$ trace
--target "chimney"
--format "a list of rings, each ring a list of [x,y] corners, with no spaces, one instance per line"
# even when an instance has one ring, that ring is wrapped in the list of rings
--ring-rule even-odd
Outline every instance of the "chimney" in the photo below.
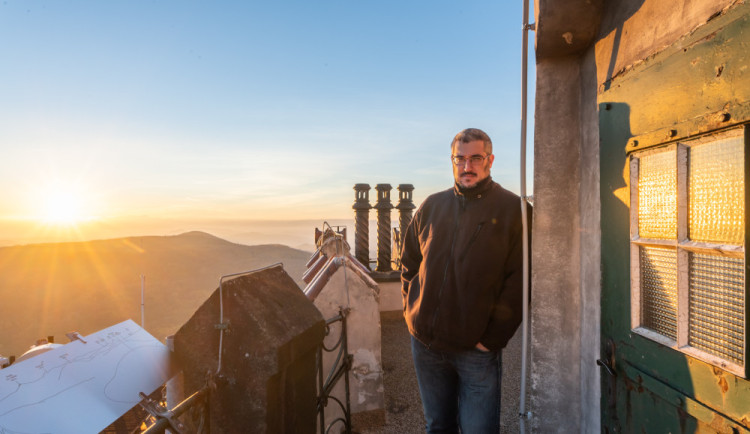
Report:
[[[355,184],[354,188],[355,192],[355,202],[352,208],[355,210],[355,258],[363,265],[369,269],[369,210],[372,208],[369,202],[369,196],[370,184]]]
[[[412,212],[416,207],[413,202],[412,195],[414,188],[413,184],[401,184],[398,186],[399,194],[399,201],[396,207],[399,211],[399,231],[402,237],[406,230],[406,229],[412,218]]]
[[[375,188],[378,193],[377,204],[373,207],[377,209],[377,257],[377,271],[384,272],[392,271],[391,260],[391,211],[393,207],[390,200],[390,191],[392,188],[390,184],[377,184]]]

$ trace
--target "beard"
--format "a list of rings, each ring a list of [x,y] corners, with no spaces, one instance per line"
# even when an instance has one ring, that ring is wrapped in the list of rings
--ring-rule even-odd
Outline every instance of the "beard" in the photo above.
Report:
[[[467,171],[460,174],[457,180],[458,185],[465,188],[469,188],[474,186],[480,181],[479,177],[477,173],[472,171]]]

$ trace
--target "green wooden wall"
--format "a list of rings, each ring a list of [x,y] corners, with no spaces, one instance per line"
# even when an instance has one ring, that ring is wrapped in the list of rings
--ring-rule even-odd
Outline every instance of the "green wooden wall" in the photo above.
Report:
[[[750,432],[750,382],[744,379],[645,338],[630,331],[630,291],[629,196],[628,152],[660,145],[750,122],[750,4],[737,3],[733,8],[627,71],[616,76],[603,87],[598,97],[600,138],[602,261],[602,352],[613,366],[617,377],[602,373],[602,427],[605,432]]]

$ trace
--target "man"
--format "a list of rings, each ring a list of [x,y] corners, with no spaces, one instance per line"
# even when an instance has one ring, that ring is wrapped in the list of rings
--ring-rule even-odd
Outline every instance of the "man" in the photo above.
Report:
[[[479,433],[497,433],[499,429],[501,352],[520,324],[522,313],[522,236],[520,198],[491,180],[490,172],[494,159],[491,140],[482,130],[470,128],[457,133],[451,145],[451,158],[455,183],[453,188],[429,196],[418,209],[404,236],[401,259],[404,315],[412,338],[412,350],[428,433],[446,432]]]

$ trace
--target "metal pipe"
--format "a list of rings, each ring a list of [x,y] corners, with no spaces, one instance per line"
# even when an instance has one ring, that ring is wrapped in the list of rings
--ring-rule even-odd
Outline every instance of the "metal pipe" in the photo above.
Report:
[[[145,329],[145,306],[144,302],[145,284],[145,275],[141,275],[141,327]]]
[[[170,420],[174,420],[191,408],[200,400],[204,398],[208,394],[209,388],[205,386],[180,403],[171,410],[166,411],[165,417],[157,418],[156,422],[141,434],[159,434],[164,433],[167,428],[170,428]]]
[[[520,156],[520,175],[522,231],[523,276],[522,337],[521,370],[521,377],[519,407],[519,429],[522,434],[526,432],[526,420],[531,416],[526,410],[526,387],[529,332],[529,249],[528,229],[526,179],[527,104],[528,47],[528,32],[535,27],[529,24],[529,0],[523,0],[522,54],[522,90]]]

